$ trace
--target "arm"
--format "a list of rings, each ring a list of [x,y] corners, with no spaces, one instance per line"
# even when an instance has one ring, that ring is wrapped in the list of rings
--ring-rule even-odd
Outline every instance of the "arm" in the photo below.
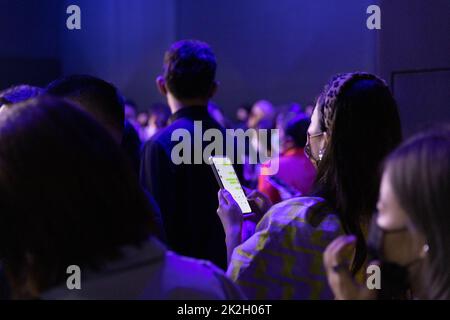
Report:
[[[242,233],[243,215],[241,210],[236,202],[228,191],[224,189],[220,189],[218,194],[219,202],[219,207],[217,212],[224,228],[225,234],[225,243],[226,241],[228,264],[230,261],[231,255],[235,247],[237,247],[241,242]]]
[[[254,234],[256,226],[263,216],[272,205],[269,199],[263,194],[258,191],[246,189],[247,198],[255,204],[254,209],[254,213],[244,216],[239,206],[228,191],[224,189],[221,189],[218,194],[219,200],[219,207],[217,212],[224,228],[226,238],[225,239],[227,249],[228,263],[234,248],[235,248]]]

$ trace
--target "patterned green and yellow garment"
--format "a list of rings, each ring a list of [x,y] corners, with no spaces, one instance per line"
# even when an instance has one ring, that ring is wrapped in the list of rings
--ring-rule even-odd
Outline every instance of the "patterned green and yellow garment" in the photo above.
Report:
[[[321,206],[324,200],[318,197],[301,197],[288,200],[273,206],[266,214],[257,226],[254,235],[234,250],[227,272],[228,276],[239,285],[249,299],[333,299],[333,295],[328,285],[326,273],[323,264],[323,253],[327,245],[334,239],[344,233],[337,215]],[[313,208],[321,207],[320,212]]]

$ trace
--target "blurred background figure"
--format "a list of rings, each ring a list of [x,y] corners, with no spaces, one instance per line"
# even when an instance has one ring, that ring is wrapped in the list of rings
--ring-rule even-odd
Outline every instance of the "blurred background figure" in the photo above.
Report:
[[[293,102],[289,104],[289,112],[297,114],[303,114],[303,110],[302,106],[298,103],[297,102]]]
[[[306,115],[307,115],[310,119],[312,115],[314,110],[314,106],[313,105],[309,105],[305,107],[305,111],[304,111]]]
[[[247,129],[247,125],[252,107],[251,104],[250,104],[245,103],[240,105],[236,111],[236,116],[235,114],[236,119],[235,128],[246,129]]]
[[[228,120],[225,116],[223,111],[221,107],[215,103],[211,101],[210,101],[208,105],[208,111],[212,118],[218,122],[223,128],[231,128],[231,126]]]
[[[147,125],[143,129],[141,133],[141,139],[143,143],[144,143],[153,137],[157,133],[168,125],[171,113],[169,108],[166,104],[160,103],[155,103],[149,108]]]
[[[128,99],[125,99],[124,105],[125,119],[127,121],[131,124],[132,124],[134,128],[138,131],[139,125],[137,121],[137,107],[136,103],[132,100]]]
[[[143,133],[148,124],[149,116],[148,112],[146,111],[139,111],[136,117],[137,128],[137,132],[138,132],[142,142],[143,139]]]
[[[115,86],[101,79],[87,75],[72,75],[55,80],[50,83],[45,90],[47,94],[67,99],[78,105],[96,119],[101,125],[105,127],[108,131],[119,144],[122,142],[123,136],[125,117],[123,97]]]
[[[304,149],[307,139],[307,131],[310,124],[310,119],[299,111],[290,109],[286,112],[280,113],[277,117],[276,126],[279,131],[280,147],[281,154],[279,159],[278,172],[276,175],[268,175],[266,165],[262,166],[258,181],[258,190],[266,194],[274,204],[287,199],[297,196],[309,194],[313,185],[316,176],[314,167],[304,153]],[[276,159],[271,161],[278,161]]]
[[[275,116],[275,109],[271,102],[264,100],[259,100],[253,104],[247,123],[247,128],[257,130],[250,133],[250,149],[246,156],[244,163],[244,178],[248,187],[252,188],[256,188],[258,179],[260,172],[260,156],[265,155],[270,156],[272,143],[271,131],[270,130],[275,128],[274,120]],[[260,133],[262,129],[267,130],[267,139],[260,140]]]
[[[273,105],[269,101],[265,100],[260,100],[255,102],[251,109],[250,115],[249,115],[247,124],[249,128],[253,128],[256,129],[263,126],[266,127],[272,127],[271,123],[274,120],[275,112]]]

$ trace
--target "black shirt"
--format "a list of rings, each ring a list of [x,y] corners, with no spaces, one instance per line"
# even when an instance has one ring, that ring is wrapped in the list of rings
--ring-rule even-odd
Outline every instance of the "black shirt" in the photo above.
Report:
[[[194,121],[201,121],[202,128],[201,136],[206,129],[217,129],[222,133],[224,146],[222,155],[226,150],[225,144],[227,140],[225,129],[210,116],[205,106],[194,106],[181,109],[172,115],[170,125],[155,135],[144,147],[142,156],[140,176],[142,184],[149,190],[159,205],[169,247],[177,253],[187,256],[209,260],[225,269],[227,265],[226,258],[225,234],[219,218],[216,212],[218,207],[218,199],[217,195],[219,187],[209,163],[194,164],[194,152],[200,152],[203,156],[203,151],[211,142],[194,143]],[[172,141],[172,134],[178,129],[184,129],[189,135],[191,140],[190,147],[190,164],[174,164],[171,157],[172,150],[180,141]],[[239,176],[242,171],[240,166],[234,166]]]

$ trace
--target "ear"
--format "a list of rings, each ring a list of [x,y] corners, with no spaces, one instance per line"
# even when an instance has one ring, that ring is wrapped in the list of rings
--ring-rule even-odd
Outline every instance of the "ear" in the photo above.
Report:
[[[162,76],[158,76],[156,79],[156,85],[158,89],[159,92],[164,96],[168,95],[167,94],[167,90],[165,81],[163,77]]]
[[[208,98],[210,99],[216,95],[219,85],[219,82],[215,80],[213,84]]]
[[[323,139],[322,139],[320,148],[323,149],[325,149],[327,146],[329,141],[329,137],[327,133],[325,132],[323,135]]]

